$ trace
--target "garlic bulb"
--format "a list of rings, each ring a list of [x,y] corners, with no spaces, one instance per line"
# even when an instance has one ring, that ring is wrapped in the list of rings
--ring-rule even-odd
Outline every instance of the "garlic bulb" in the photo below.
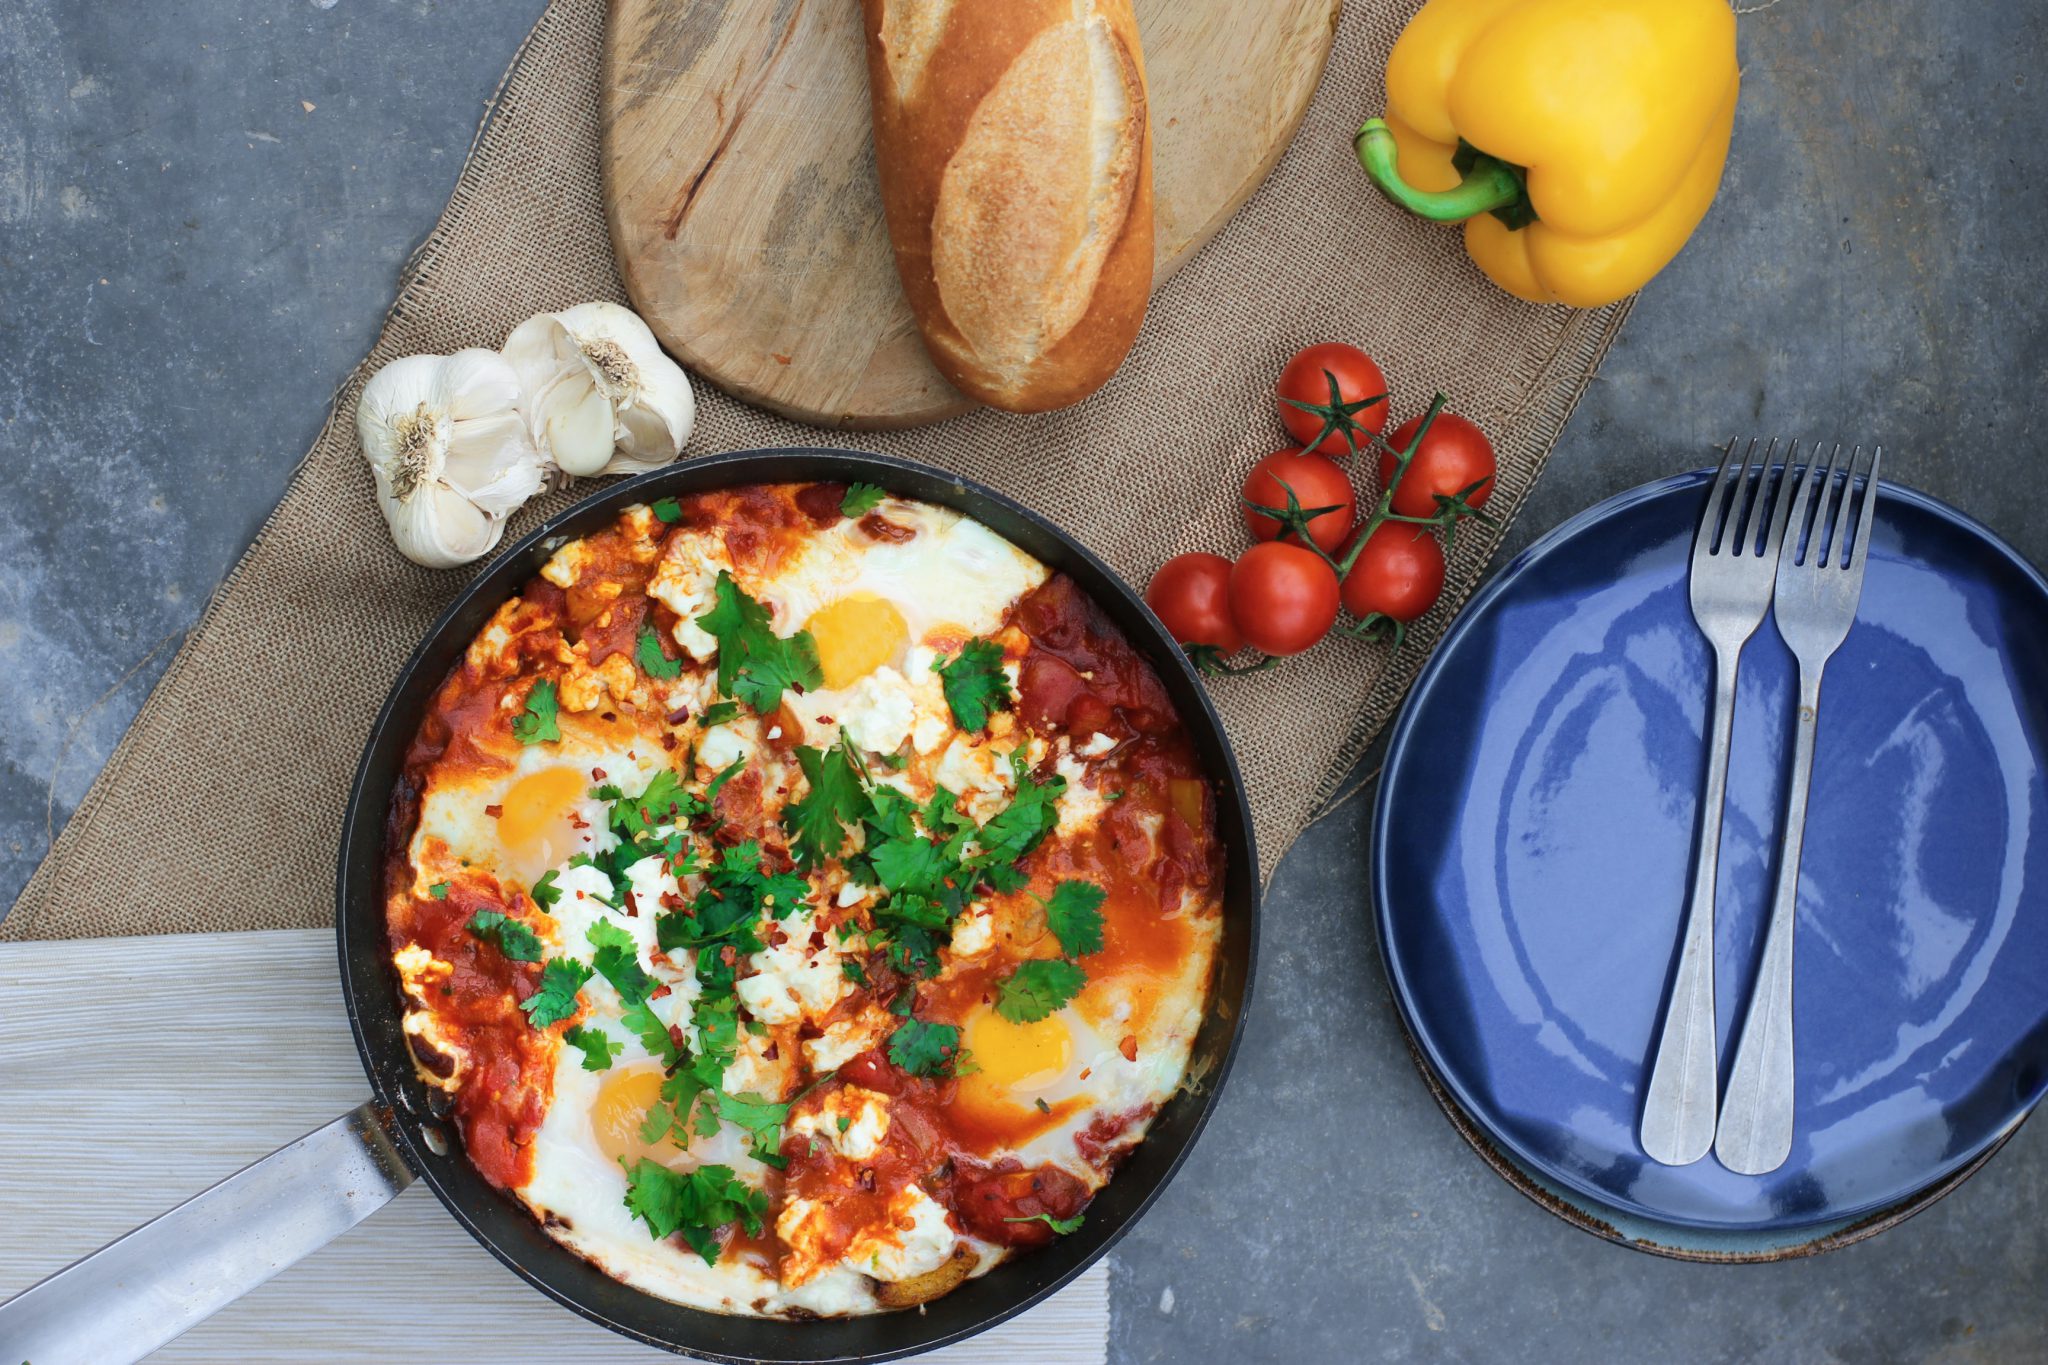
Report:
[[[425,567],[448,568],[473,561],[497,546],[509,514],[541,488],[543,466],[519,410],[519,381],[511,366],[495,351],[472,348],[448,356],[422,355],[398,359],[378,371],[364,388],[357,409],[358,432],[382,508],[401,554]]]
[[[512,331],[502,352],[519,377],[532,439],[556,467],[571,475],[643,472],[673,463],[694,426],[694,400],[685,372],[663,352],[646,324],[628,308],[608,302],[588,302],[558,313],[535,315]]]

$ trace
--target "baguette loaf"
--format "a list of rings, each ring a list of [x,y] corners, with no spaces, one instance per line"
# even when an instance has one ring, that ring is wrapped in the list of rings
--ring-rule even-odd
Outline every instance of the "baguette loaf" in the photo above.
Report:
[[[1021,413],[1063,407],[1086,397],[1110,377],[1136,338],[1149,296],[1153,258],[1151,139],[1142,58],[1129,0],[864,0],[878,177],[901,280],[933,361],[954,386],[986,404]]]

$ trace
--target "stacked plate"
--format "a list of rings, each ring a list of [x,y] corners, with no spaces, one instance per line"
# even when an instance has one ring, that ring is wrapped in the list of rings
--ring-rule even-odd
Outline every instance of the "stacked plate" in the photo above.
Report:
[[[1456,1122],[1506,1175],[1577,1222],[1627,1241],[1686,1256],[1776,1256],[1833,1245],[1892,1223],[1953,1187],[2014,1130],[2048,1086],[2048,582],[1980,525],[1923,494],[1884,484],[1857,622],[1827,671],[1802,869],[1795,982],[1796,1128],[1791,1159],[1767,1176],[1739,1176],[1709,1158],[1681,1168],[1651,1162],[1637,1142],[1643,1090],[1678,947],[1702,779],[1712,657],[1688,607],[1686,567],[1709,476],[1699,472],[1625,492],[1558,528],[1504,569],[1465,610],[1418,681],[1390,744],[1375,818],[1374,909],[1392,987],[1425,1069]],[[1723,1078],[1760,953],[1782,815],[1794,673],[1790,655],[1768,623],[1744,652],[1721,855],[1716,973]]]

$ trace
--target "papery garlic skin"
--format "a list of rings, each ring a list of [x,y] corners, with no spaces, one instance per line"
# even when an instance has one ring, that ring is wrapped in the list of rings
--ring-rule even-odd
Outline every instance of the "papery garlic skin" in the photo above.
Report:
[[[376,484],[378,498],[400,552],[429,569],[454,567],[480,558],[500,542],[508,515],[541,488],[544,469],[519,408],[520,390],[517,373],[497,352],[473,347],[448,356],[423,355],[402,358],[383,367],[366,384],[357,407],[357,431]]]
[[[633,473],[664,467],[676,459],[694,427],[695,404],[687,374],[663,352],[648,326],[632,310],[610,302],[590,302],[553,314],[537,314],[513,330],[502,352],[519,376],[532,440],[554,465],[570,475]]]

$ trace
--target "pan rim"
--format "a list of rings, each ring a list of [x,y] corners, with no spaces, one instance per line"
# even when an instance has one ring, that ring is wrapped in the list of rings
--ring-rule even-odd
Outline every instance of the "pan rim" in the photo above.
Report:
[[[344,1004],[360,1058],[377,1100],[391,1117],[387,1126],[408,1165],[471,1237],[526,1282],[574,1312],[631,1340],[707,1360],[811,1362],[896,1359],[955,1344],[1026,1312],[1088,1272],[1146,1215],[1183,1166],[1212,1117],[1239,1053],[1254,993],[1263,900],[1256,841],[1245,785],[1230,738],[1199,675],[1135,590],[1086,545],[1046,516],[978,481],[923,462],[837,446],[769,446],[700,457],[608,484],[560,511],[497,555],[450,599],[400,667],[370,728],[351,786],[337,851],[335,934]],[[819,473],[778,470],[779,466],[830,464],[837,475],[888,485],[891,478],[942,483],[961,512],[986,523],[989,510],[1030,527],[1102,582],[1149,628],[1152,638],[1131,641],[1156,670],[1177,672],[1182,686],[1176,703],[1182,721],[1212,742],[1204,758],[1222,764],[1209,776],[1238,836],[1226,874],[1227,911],[1245,920],[1241,978],[1218,1059],[1203,1079],[1187,1129],[1137,1203],[1069,1266],[970,1323],[878,1350],[804,1350],[803,1342],[838,1324],[910,1324],[926,1321],[921,1310],[804,1322],[749,1317],[687,1307],[606,1278],[674,1315],[678,1331],[663,1337],[619,1320],[529,1265],[471,1214],[468,1196],[443,1182],[438,1153],[423,1150],[421,1126],[437,1120],[419,1113],[393,1080],[387,1043],[371,1037],[371,1016],[391,989],[388,972],[357,971],[350,938],[352,897],[365,901],[358,915],[376,914],[381,929],[381,887],[362,888],[351,866],[360,839],[372,838],[380,850],[390,788],[377,782],[374,771],[413,684],[459,622],[488,597],[494,608],[530,577],[536,556],[576,524],[600,525],[627,505],[661,496],[676,485],[685,493],[764,482],[816,481]],[[740,1355],[684,1342],[693,1320],[766,1324],[789,1334],[789,1353]],[[991,1274],[1015,1273],[1038,1258],[1029,1256],[996,1268]],[[603,1275],[567,1247],[547,1239],[554,1251]],[[1090,598],[1102,605],[1096,584],[1083,584]],[[529,1210],[516,1212],[537,1228]],[[957,503],[980,504],[981,513]]]

